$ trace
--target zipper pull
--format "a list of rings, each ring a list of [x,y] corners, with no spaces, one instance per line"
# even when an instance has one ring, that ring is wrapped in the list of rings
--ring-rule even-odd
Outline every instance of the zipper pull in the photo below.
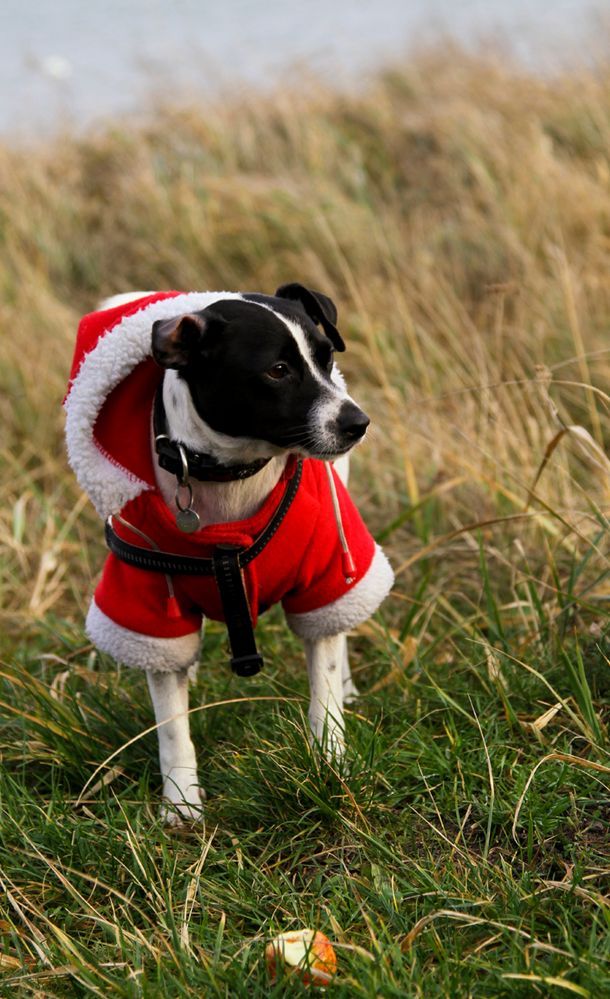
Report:
[[[353,583],[356,575],[356,567],[353,558],[348,548],[342,552],[342,570],[347,584]]]
[[[182,617],[181,611],[177,600],[174,594],[167,598],[166,611],[168,617],[172,619],[178,619]]]

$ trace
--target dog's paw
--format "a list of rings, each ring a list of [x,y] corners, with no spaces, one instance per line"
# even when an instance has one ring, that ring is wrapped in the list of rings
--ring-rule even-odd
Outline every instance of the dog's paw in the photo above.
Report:
[[[310,743],[313,749],[318,752],[334,769],[342,770],[345,751],[345,741],[344,732],[341,727],[331,724],[319,722],[311,725],[310,734]]]
[[[322,747],[322,754],[324,759],[329,766],[340,775],[346,775],[348,771],[345,755],[345,746],[342,740],[337,739],[327,742]]]
[[[200,824],[204,822],[204,806],[206,795],[204,789],[191,787],[188,791],[188,796],[180,799],[166,797],[160,808],[160,817],[164,826],[172,828],[179,828],[187,825]]]

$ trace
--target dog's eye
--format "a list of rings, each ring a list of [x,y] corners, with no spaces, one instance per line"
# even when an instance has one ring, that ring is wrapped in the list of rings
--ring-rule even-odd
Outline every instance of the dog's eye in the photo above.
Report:
[[[273,380],[280,380],[286,377],[290,372],[288,365],[284,362],[278,362],[266,372],[266,375]]]

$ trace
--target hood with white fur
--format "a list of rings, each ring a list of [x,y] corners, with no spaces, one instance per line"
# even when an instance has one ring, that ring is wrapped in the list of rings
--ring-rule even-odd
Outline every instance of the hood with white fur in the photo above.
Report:
[[[155,484],[150,445],[150,413],[155,392],[162,379],[163,371],[154,361],[151,354],[151,335],[153,322],[207,308],[217,301],[242,298],[241,294],[228,292],[163,292],[128,301],[119,298],[109,301],[121,303],[84,316],[80,323],[68,389],[64,402],[66,414],[66,438],[69,461],[83,490],[87,493],[101,517],[120,512],[125,504]]]

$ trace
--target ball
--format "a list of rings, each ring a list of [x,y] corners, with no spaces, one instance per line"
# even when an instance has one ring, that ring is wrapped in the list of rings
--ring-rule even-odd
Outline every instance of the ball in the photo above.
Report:
[[[265,948],[265,958],[267,967],[272,983],[284,974],[291,974],[299,977],[304,984],[323,986],[330,984],[337,970],[337,960],[335,952],[329,940],[322,932],[309,929],[300,929],[279,934]]]

